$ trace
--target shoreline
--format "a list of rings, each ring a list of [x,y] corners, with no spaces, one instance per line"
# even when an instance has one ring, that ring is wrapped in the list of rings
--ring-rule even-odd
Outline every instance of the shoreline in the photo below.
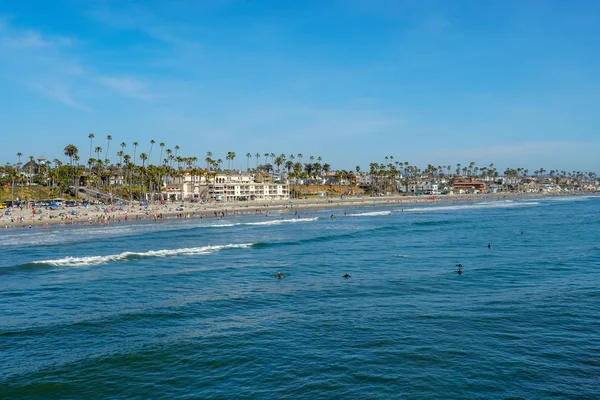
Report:
[[[137,206],[127,206],[122,208],[114,206],[100,207],[102,206],[62,208],[51,212],[41,208],[41,214],[33,214],[40,208],[26,207],[15,209],[9,217],[3,214],[0,218],[0,229],[45,227],[85,225],[90,226],[121,224],[127,224],[145,221],[160,221],[168,219],[224,218],[228,215],[267,215],[273,212],[287,211],[299,215],[310,211],[358,207],[407,206],[412,205],[466,203],[474,201],[491,201],[529,199],[544,197],[595,196],[599,194],[582,192],[580,193],[504,193],[490,194],[448,195],[438,196],[433,199],[427,196],[350,197],[330,199],[298,199],[267,202],[248,202],[196,204],[184,206],[184,210],[176,210],[181,203],[151,204],[148,208]],[[13,221],[8,221],[11,216]],[[71,214],[75,210],[76,214]]]

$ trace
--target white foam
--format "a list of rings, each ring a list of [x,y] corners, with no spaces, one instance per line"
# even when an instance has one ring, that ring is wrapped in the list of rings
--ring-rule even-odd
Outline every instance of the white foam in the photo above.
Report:
[[[209,254],[217,252],[223,249],[234,248],[249,248],[254,244],[234,244],[215,246],[207,246],[191,248],[170,249],[160,250],[152,250],[144,252],[125,252],[117,254],[104,256],[73,257],[69,257],[53,260],[48,260],[34,261],[33,264],[45,264],[55,266],[85,266],[98,265],[112,262],[125,260],[131,257],[164,257],[182,255],[188,255]]]
[[[221,224],[205,225],[201,225],[197,227],[214,228],[218,228],[231,227],[241,225],[238,223],[232,223],[230,224]]]
[[[255,225],[253,226],[260,225],[277,225],[285,223],[293,223],[306,222],[315,221],[319,218],[317,217],[311,217],[313,218],[308,218],[286,219],[276,219],[268,221],[256,222],[246,223],[241,225]]]
[[[533,202],[498,202],[482,203],[466,205],[445,206],[425,207],[418,207],[403,209],[403,211],[428,212],[431,211],[448,211],[455,210],[476,209],[499,208],[519,207],[523,207],[539,205],[539,202]]]
[[[359,217],[372,216],[377,216],[390,215],[391,213],[391,211],[378,211],[376,212],[369,212],[361,213],[347,214],[347,216]]]
[[[582,201],[589,200],[594,198],[598,198],[598,196],[584,196],[577,195],[573,196],[553,197],[549,197],[545,198],[546,200],[551,201]]]

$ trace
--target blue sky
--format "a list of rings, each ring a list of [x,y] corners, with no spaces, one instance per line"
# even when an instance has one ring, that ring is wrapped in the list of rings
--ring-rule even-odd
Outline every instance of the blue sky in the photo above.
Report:
[[[247,152],[319,155],[335,169],[361,167],[366,170],[370,161],[383,162],[386,155],[421,166],[475,162],[514,167],[600,171],[600,2],[592,0],[486,1],[270,0],[150,1],[92,0],[18,1],[0,0],[0,162],[16,162],[16,153],[62,159],[62,148],[69,142],[79,147],[82,161],[89,156],[88,132],[96,135],[95,144],[106,148],[106,134],[113,136],[109,158],[117,162],[118,143],[140,142],[140,151],[148,151],[150,139],[180,148],[179,155],[205,157],[207,150],[224,159],[228,151],[237,152],[236,167],[245,168]],[[158,162],[158,152],[153,152],[152,162]]]

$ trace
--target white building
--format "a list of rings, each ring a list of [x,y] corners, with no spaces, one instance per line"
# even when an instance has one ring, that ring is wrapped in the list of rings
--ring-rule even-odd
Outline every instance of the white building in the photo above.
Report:
[[[217,173],[213,173],[202,175],[192,175],[187,173],[182,176],[174,178],[172,183],[164,186],[163,193],[167,199],[178,200],[214,201],[277,200],[289,199],[289,186],[287,182],[282,183],[264,182],[270,180],[260,176],[261,182],[256,182],[253,174],[240,172],[235,174]]]
[[[261,183],[251,182],[247,183],[237,182],[224,182],[211,184],[210,183],[208,191],[211,200],[220,201],[267,200],[265,201],[276,200],[280,200],[289,199],[289,188],[287,184],[273,183]]]

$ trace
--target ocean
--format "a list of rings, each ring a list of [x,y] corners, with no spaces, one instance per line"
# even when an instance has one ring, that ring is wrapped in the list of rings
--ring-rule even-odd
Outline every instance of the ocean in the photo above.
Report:
[[[575,196],[449,204],[411,205],[320,210],[297,218],[290,212],[197,219],[186,219],[54,229],[7,229],[0,234],[0,397],[8,399],[154,398],[183,399],[505,399],[600,399],[600,196]]]

